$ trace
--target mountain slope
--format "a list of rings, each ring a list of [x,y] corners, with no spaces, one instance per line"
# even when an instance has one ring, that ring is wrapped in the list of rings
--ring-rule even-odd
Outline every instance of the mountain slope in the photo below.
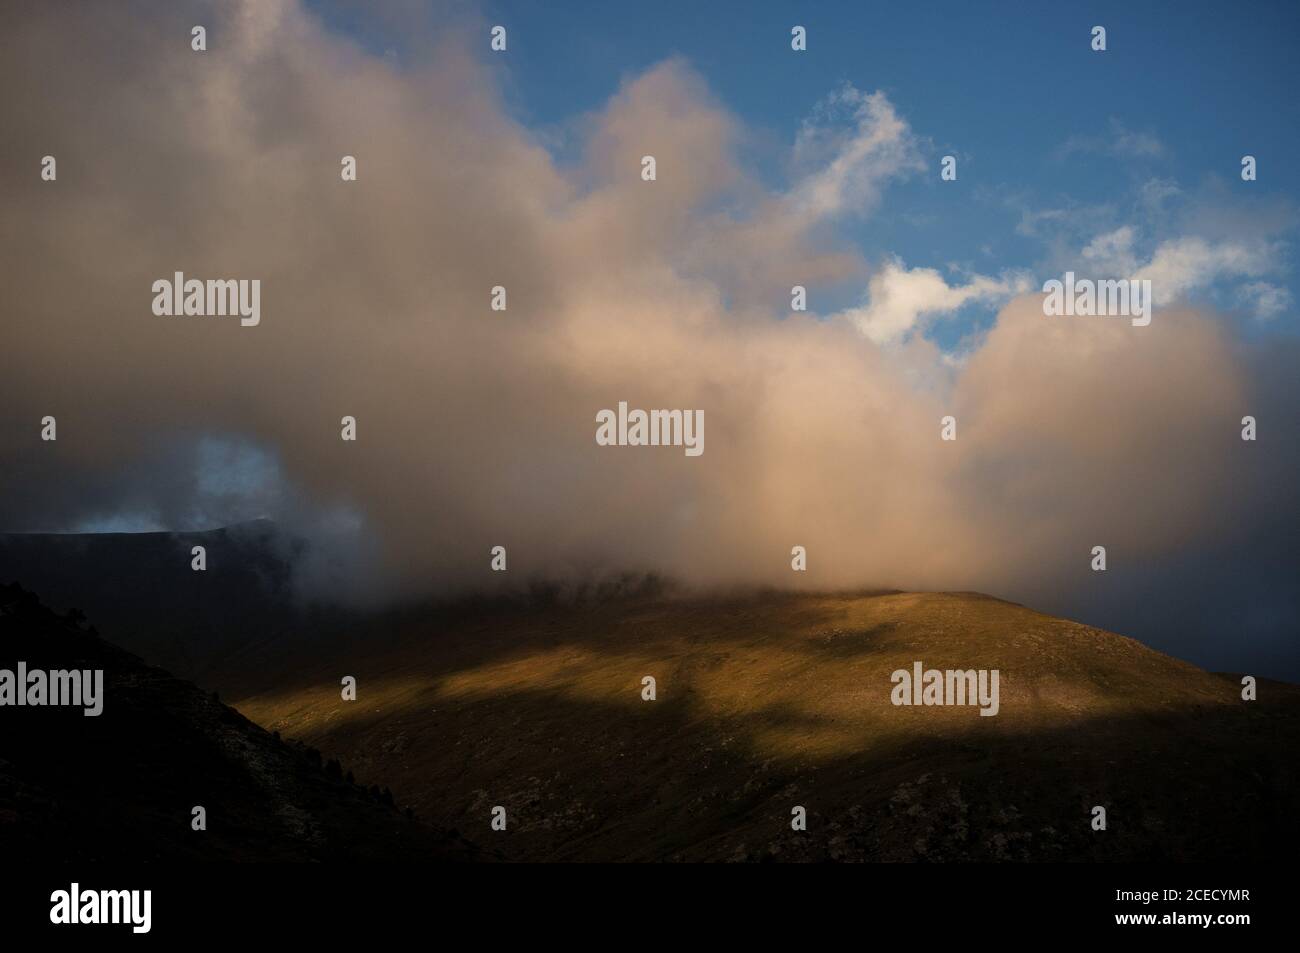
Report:
[[[358,626],[347,639],[213,674],[249,718],[342,757],[363,776],[381,778],[422,813],[522,859],[1173,860],[1264,857],[1300,844],[1300,784],[1294,752],[1300,739],[1300,688],[1261,682],[1258,701],[1242,701],[1239,678],[1213,675],[1118,636],[977,594],[866,594],[861,596],[769,594],[719,599],[620,599],[572,605],[481,603],[413,611]],[[1000,711],[985,718],[973,707],[902,707],[891,704],[891,673],[920,661],[927,668],[1000,670]],[[344,674],[358,678],[359,700],[342,702],[337,685]],[[490,832],[490,809],[507,807],[508,829]],[[641,700],[644,676],[657,678],[657,700]],[[795,806],[807,809],[808,830],[790,829]],[[1092,830],[1093,807],[1106,808],[1107,830]]]
[[[31,670],[103,669],[103,713],[87,718],[80,707],[0,707],[0,850],[6,856],[51,861],[76,860],[460,860],[476,858],[477,851],[455,834],[440,834],[400,812],[389,797],[347,782],[336,764],[323,764],[319,752],[279,740],[190,683],[182,682],[103,641],[72,618],[56,616],[18,586],[0,586],[0,668],[14,673],[20,660]],[[192,807],[206,808],[207,830],[191,830]]]
[[[287,630],[299,616],[291,600],[290,567],[302,544],[286,539],[270,521],[259,520],[214,530],[188,533],[0,534],[0,583],[17,583],[40,595],[42,602],[60,613],[77,607],[116,643],[183,677],[200,679],[209,663]],[[190,568],[194,546],[206,549],[207,570],[199,573]]]

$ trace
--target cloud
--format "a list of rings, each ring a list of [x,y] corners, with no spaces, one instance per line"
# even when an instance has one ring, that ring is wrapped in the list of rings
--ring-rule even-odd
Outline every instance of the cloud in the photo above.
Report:
[[[1071,214],[1070,210],[1059,208],[1048,208],[1044,209],[1022,209],[1021,218],[1015,229],[1018,234],[1029,236],[1037,236],[1040,231],[1040,226],[1046,223],[1056,223],[1067,219]]]
[[[1020,216],[1015,228],[1015,233],[1026,237],[1059,239],[1063,235],[1087,234],[1094,233],[1100,229],[1113,227],[1116,210],[1112,203],[1092,204],[1082,204],[1066,199],[1057,204],[1038,206],[1032,205],[1025,194],[1013,192],[1002,196],[1003,205]]]
[[[950,285],[937,270],[929,268],[908,269],[900,259],[892,259],[870,279],[866,304],[840,313],[837,317],[852,323],[871,341],[883,345],[899,341],[931,317],[954,312],[970,303],[1001,304],[1017,294],[1029,291],[1028,277],[1021,275],[1004,275],[1001,279],[974,274],[964,284]]]
[[[1293,299],[1290,291],[1283,287],[1262,281],[1244,283],[1239,289],[1239,296],[1242,301],[1252,308],[1255,316],[1261,320],[1269,320],[1292,307]]]
[[[817,167],[792,190],[792,199],[797,207],[818,218],[869,212],[878,202],[885,183],[925,168],[916,138],[883,92],[863,93],[848,83],[819,104],[812,117],[804,121],[795,144],[796,162]]]
[[[1154,177],[1143,182],[1139,189],[1139,199],[1141,206],[1149,212],[1157,212],[1162,209],[1164,203],[1183,194],[1182,190],[1173,180],[1158,177]]]
[[[854,121],[847,135],[810,127],[799,141],[801,174],[789,190],[766,190],[740,159],[741,126],[684,62],[672,60],[634,76],[583,124],[576,154],[561,164],[500,102],[497,67],[474,60],[452,26],[408,38],[400,65],[331,34],[300,5],[246,3],[212,9],[209,53],[191,53],[187,40],[196,12],[182,3],[144,14],[87,5],[73,30],[59,5],[25,5],[0,35],[0,81],[11,147],[0,152],[0,252],[7,264],[6,373],[0,377],[0,526],[10,530],[63,529],[138,512],[169,526],[263,513],[345,556],[342,575],[312,577],[322,594],[392,599],[631,570],[657,572],[693,583],[976,589],[1023,600],[1091,599],[1098,583],[1084,570],[1091,545],[1109,543],[1116,565],[1154,564],[1249,537],[1260,553],[1294,524],[1296,482],[1276,441],[1242,450],[1237,421],[1248,408],[1266,433],[1283,434],[1294,380],[1259,389],[1252,352],[1209,316],[1181,309],[1140,330],[1118,321],[1048,321],[1015,274],[946,277],[892,259],[870,279],[866,304],[829,320],[788,312],[791,284],[841,280],[859,267],[858,253],[818,230],[824,217],[870,209],[884,185],[919,162],[907,125],[883,95],[844,90],[826,109],[847,108]],[[151,282],[174,273],[262,280],[261,325],[151,314]],[[626,399],[633,407],[703,409],[708,437],[705,455],[595,445],[596,413]],[[1188,241],[1162,246],[1146,268],[1163,291],[1202,284],[1210,274],[1261,275],[1261,247],[1226,248]],[[989,333],[957,363],[917,334],[901,348],[878,346],[975,301],[1002,309]],[[509,574],[488,571],[493,545],[508,547]],[[58,156],[58,182],[39,180],[39,156]],[[809,573],[791,573],[789,551],[808,546]],[[1093,248],[1100,257],[1132,247],[1115,234]],[[957,416],[958,441],[939,441],[940,417]],[[358,181],[340,181],[340,156],[357,156]],[[357,417],[358,441],[339,440],[341,416]],[[658,181],[640,180],[643,154],[657,155]],[[58,441],[41,442],[39,420],[57,416]],[[508,288],[508,310],[489,309],[493,286]]]
[[[1260,276],[1277,268],[1277,245],[1261,240],[1228,240],[1215,242],[1196,236],[1187,236],[1161,243],[1155,250],[1150,261],[1132,273],[1136,279],[1151,279],[1153,293],[1157,303],[1163,305],[1175,301],[1193,291],[1206,288],[1218,280]]]
[[[1057,159],[1062,159],[1079,154],[1090,154],[1103,155],[1119,159],[1153,159],[1163,157],[1167,151],[1160,139],[1152,132],[1129,130],[1120,120],[1111,117],[1107,133],[1094,136],[1075,135],[1071,137],[1056,150]]]
[[[1083,276],[1149,279],[1157,303],[1164,306],[1211,288],[1277,272],[1282,269],[1282,243],[1260,236],[1210,238],[1198,235],[1184,235],[1158,242],[1145,260],[1138,252],[1139,232],[1134,225],[1125,225],[1094,236],[1081,250],[1062,257],[1068,268]],[[1290,293],[1283,287],[1260,281],[1252,281],[1237,286],[1236,297],[1251,306],[1259,317],[1266,318],[1281,312],[1289,305]]]
[[[1133,250],[1136,231],[1132,226],[1123,226],[1115,230],[1098,236],[1082,249],[1081,256],[1085,267],[1089,269],[1089,273],[1105,275],[1131,275],[1139,266]]]

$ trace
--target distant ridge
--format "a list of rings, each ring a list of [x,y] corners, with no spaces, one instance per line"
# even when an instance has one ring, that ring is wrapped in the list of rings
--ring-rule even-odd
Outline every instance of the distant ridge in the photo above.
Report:
[[[233,533],[244,531],[262,529],[276,531],[276,522],[268,517],[258,517],[250,520],[244,520],[200,530],[175,531],[171,530],[111,531],[36,531],[0,532],[0,537],[161,537],[191,536],[200,537],[205,535],[227,531]]]
[[[291,563],[305,544],[287,539],[273,521],[260,519],[211,530],[193,532],[0,534],[0,583],[17,583],[38,594],[43,602],[60,613],[79,608],[114,642],[185,677],[201,678],[210,662],[277,635],[292,623],[296,615],[291,588]],[[206,548],[207,569],[200,574],[190,567],[194,545]]]

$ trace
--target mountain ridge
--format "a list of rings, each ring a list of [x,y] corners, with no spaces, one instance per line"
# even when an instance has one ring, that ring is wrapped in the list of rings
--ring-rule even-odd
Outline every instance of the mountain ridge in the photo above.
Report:
[[[104,671],[103,712],[87,718],[79,708],[1,706],[0,716],[0,844],[7,856],[64,861],[206,861],[477,860],[482,853],[454,832],[438,832],[398,810],[386,789],[359,787],[341,765],[312,748],[264,730],[210,694],[100,639],[76,614],[59,617],[18,585],[0,585],[0,669],[13,670],[20,661],[30,669]],[[204,808],[206,829],[192,829],[193,809]]]
[[[421,615],[360,628],[310,658],[260,659],[255,670],[219,675],[238,708],[254,720],[345,757],[364,778],[374,774],[440,824],[489,836],[487,807],[503,805],[512,817],[511,833],[490,834],[511,856],[527,860],[1194,860],[1248,858],[1285,843],[1300,846],[1300,777],[1291,751],[1300,739],[1300,687],[1261,679],[1258,701],[1243,701],[1240,682],[1156,652],[1131,639],[981,595],[895,593],[864,596],[770,593],[727,599],[646,599]],[[920,661],[929,669],[1000,669],[1001,705],[997,717],[981,717],[973,707],[891,705],[892,673]],[[344,674],[357,678],[358,702],[340,702],[336,685]],[[1091,830],[1092,809],[1107,808],[1109,830]],[[807,810],[808,831],[791,830],[791,810]],[[642,701],[643,677],[656,677],[657,699]]]
[[[241,716],[349,766],[364,785],[387,789],[441,830],[467,831],[502,858],[524,860],[1161,860],[1251,859],[1282,844],[1300,846],[1300,779],[1291,752],[1300,740],[1300,686],[1259,678],[1257,701],[1243,700],[1241,676],[1215,675],[1120,635],[977,592],[684,591],[653,577],[620,576],[596,585],[538,585],[513,593],[471,595],[371,612],[325,608],[304,612],[288,597],[288,562],[276,567],[270,522],[208,539],[231,546],[201,574],[191,572],[183,535],[65,541],[0,537],[0,577],[60,578],[55,603],[85,609],[111,641],[155,664],[180,659],[183,674],[230,700]],[[921,668],[1000,673],[997,716],[983,717],[971,706],[894,706],[892,676]],[[1092,831],[1091,811],[1106,807],[1110,829]],[[790,829],[793,808],[807,810],[808,831]],[[507,831],[489,826],[494,806],[508,811]],[[358,680],[355,702],[339,694],[345,675]],[[656,678],[656,700],[641,700],[645,677]]]

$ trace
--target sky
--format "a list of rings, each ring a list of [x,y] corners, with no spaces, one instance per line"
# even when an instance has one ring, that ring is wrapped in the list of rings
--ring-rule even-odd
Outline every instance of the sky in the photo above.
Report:
[[[890,12],[856,4],[383,4],[268,1],[33,7],[10,11],[0,43],[1,187],[8,371],[0,380],[0,529],[19,532],[196,529],[267,516],[328,554],[298,574],[313,597],[372,602],[651,571],[689,584],[979,590],[1131,635],[1201,665],[1298,677],[1297,324],[1294,287],[1297,15],[1293,5],[906,5]],[[1085,278],[1150,280],[1155,309],[1146,327],[1119,316],[1046,316],[1042,288],[1068,271]],[[599,445],[596,415],[619,404],[703,412],[705,451]],[[153,284],[176,274],[261,281],[260,321],[155,313]],[[505,579],[489,570],[494,545],[510,551]],[[808,571],[791,570],[793,545],[807,548]],[[807,50],[790,49],[794,25],[807,28]],[[1240,439],[1244,415],[1258,420],[1257,440]],[[807,288],[807,311],[792,310],[793,286]],[[1242,156],[1256,157],[1257,179],[1242,181]],[[494,25],[506,27],[507,49],[489,48]],[[506,311],[489,307],[496,286],[509,289]],[[343,416],[356,418],[357,440],[340,439]],[[1090,567],[1098,544],[1109,552],[1104,573]],[[1096,25],[1106,27],[1106,51],[1090,49]],[[44,417],[57,419],[57,440],[41,439]],[[192,49],[193,25],[205,25],[206,49]],[[956,180],[940,177],[943,156],[956,159]]]
[[[1248,3],[1232,11],[1217,3],[968,4],[746,3],[741,16],[733,4],[486,4],[482,22],[507,26],[509,47],[498,77],[511,112],[563,157],[575,141],[573,118],[599,108],[618,82],[674,56],[690,64],[749,132],[746,159],[775,189],[789,181],[790,150],[816,109],[846,84],[864,93],[882,91],[910,129],[924,167],[893,178],[869,215],[847,213],[837,228],[871,260],[937,270],[949,285],[968,286],[974,276],[1057,275],[1086,247],[1109,236],[1114,255],[1142,263],[1197,239],[1209,246],[1199,256],[1216,262],[1244,243],[1267,249],[1250,274],[1225,265],[1207,268],[1192,293],[1244,319],[1245,334],[1297,334],[1293,281],[1297,192],[1286,158],[1300,153],[1300,106],[1289,92],[1300,84],[1296,52],[1300,12],[1294,3]],[[352,4],[312,3],[324,20],[380,55],[403,57],[402,43]],[[963,307],[941,316],[926,332],[948,349],[990,323],[1001,300],[973,295]],[[820,289],[816,302],[826,309],[851,305],[860,288]],[[1266,168],[1253,183],[1240,181],[1240,161],[1250,153]],[[957,181],[940,182],[936,173],[943,155],[958,159]],[[807,52],[789,50],[793,25],[807,28]],[[1093,51],[1091,29],[1099,24],[1107,29],[1107,50]],[[437,8],[426,8],[430,30],[441,28]]]

